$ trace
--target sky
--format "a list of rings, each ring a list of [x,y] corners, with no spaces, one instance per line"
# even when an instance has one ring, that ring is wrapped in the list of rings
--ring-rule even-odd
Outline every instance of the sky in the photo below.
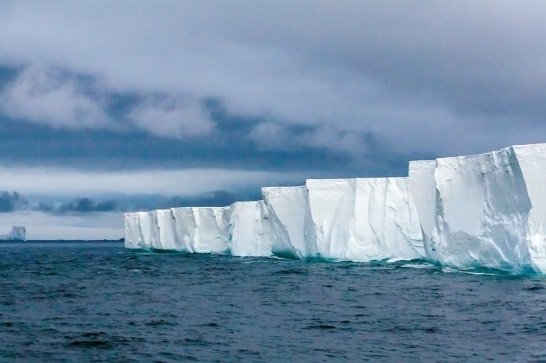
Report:
[[[260,199],[260,186],[299,185],[307,178],[405,176],[409,160],[478,153],[513,145],[546,141],[546,5],[541,1],[370,1],[364,0],[164,1],[18,1],[2,0],[0,8],[0,234],[9,232],[12,225],[26,225],[29,239],[115,239],[123,237],[123,212],[192,205],[225,205],[237,200]]]

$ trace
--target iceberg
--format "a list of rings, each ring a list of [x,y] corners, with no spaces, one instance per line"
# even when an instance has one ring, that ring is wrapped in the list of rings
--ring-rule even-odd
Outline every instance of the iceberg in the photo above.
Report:
[[[13,226],[9,234],[5,235],[0,235],[0,241],[26,241],[26,227],[22,226]]]
[[[535,272],[546,273],[546,191],[544,179],[546,168],[546,143],[510,147],[482,154],[413,161],[409,163],[408,177],[337,179],[308,179],[304,186],[262,188],[262,201],[237,202],[227,207],[187,207],[125,214],[125,247],[133,248],[175,250],[191,253],[227,253],[237,256],[287,256],[295,258],[319,258],[356,261],[424,259],[437,264],[456,268],[479,267],[499,269],[517,273]]]

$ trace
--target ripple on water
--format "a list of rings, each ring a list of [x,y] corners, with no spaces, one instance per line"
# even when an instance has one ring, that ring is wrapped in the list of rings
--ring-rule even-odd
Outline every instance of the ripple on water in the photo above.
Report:
[[[219,255],[196,256],[187,254],[126,251],[120,243],[50,243],[44,244],[0,244],[0,361],[126,361],[130,362],[149,361],[174,362],[247,361],[258,362],[281,361],[437,361],[540,361],[546,359],[546,280],[537,276],[516,276],[500,271],[477,269],[443,269],[422,261],[388,263],[381,261],[368,264],[312,260],[300,261],[287,258],[237,258]]]

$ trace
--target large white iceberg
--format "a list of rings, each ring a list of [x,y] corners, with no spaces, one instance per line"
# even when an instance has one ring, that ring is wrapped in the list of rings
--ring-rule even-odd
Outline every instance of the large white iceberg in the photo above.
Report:
[[[290,256],[298,258],[318,257],[331,259],[356,261],[425,259],[438,264],[456,267],[487,267],[519,272],[529,271],[546,272],[546,144],[510,147],[485,154],[409,162],[409,177],[314,180],[307,180],[306,186],[262,188],[263,201],[238,202],[226,207],[198,207],[176,208],[146,212],[127,213],[125,217],[126,247],[133,248],[177,250],[193,253],[230,253],[236,256]]]

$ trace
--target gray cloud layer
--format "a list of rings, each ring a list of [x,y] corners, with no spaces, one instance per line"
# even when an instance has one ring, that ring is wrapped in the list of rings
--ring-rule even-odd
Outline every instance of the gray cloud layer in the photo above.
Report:
[[[22,196],[19,193],[15,192],[0,191],[0,213],[12,212],[16,210],[24,209],[28,208],[28,201]]]
[[[38,212],[55,215],[79,215],[114,212],[121,212],[195,206],[227,206],[237,201],[260,199],[260,193],[256,191],[235,193],[224,190],[217,190],[211,192],[188,196],[142,195],[127,195],[112,199],[83,197],[73,198],[69,200],[41,201],[37,198],[27,198],[17,192],[0,191],[0,213],[27,212]]]
[[[0,109],[6,116],[59,128],[137,128],[157,136],[182,139],[211,137],[227,132],[230,126],[214,121],[205,102],[218,99],[229,115],[249,121],[246,140],[258,149],[279,151],[297,148],[312,148],[349,155],[353,158],[376,158],[420,152],[434,155],[477,152],[512,144],[545,141],[546,19],[541,1],[460,1],[456,2],[314,1],[163,1],[71,2],[9,1],[1,3],[0,50],[3,65],[22,69],[17,78],[3,88]],[[140,101],[122,115],[123,122],[108,112],[112,94],[137,94]]]

